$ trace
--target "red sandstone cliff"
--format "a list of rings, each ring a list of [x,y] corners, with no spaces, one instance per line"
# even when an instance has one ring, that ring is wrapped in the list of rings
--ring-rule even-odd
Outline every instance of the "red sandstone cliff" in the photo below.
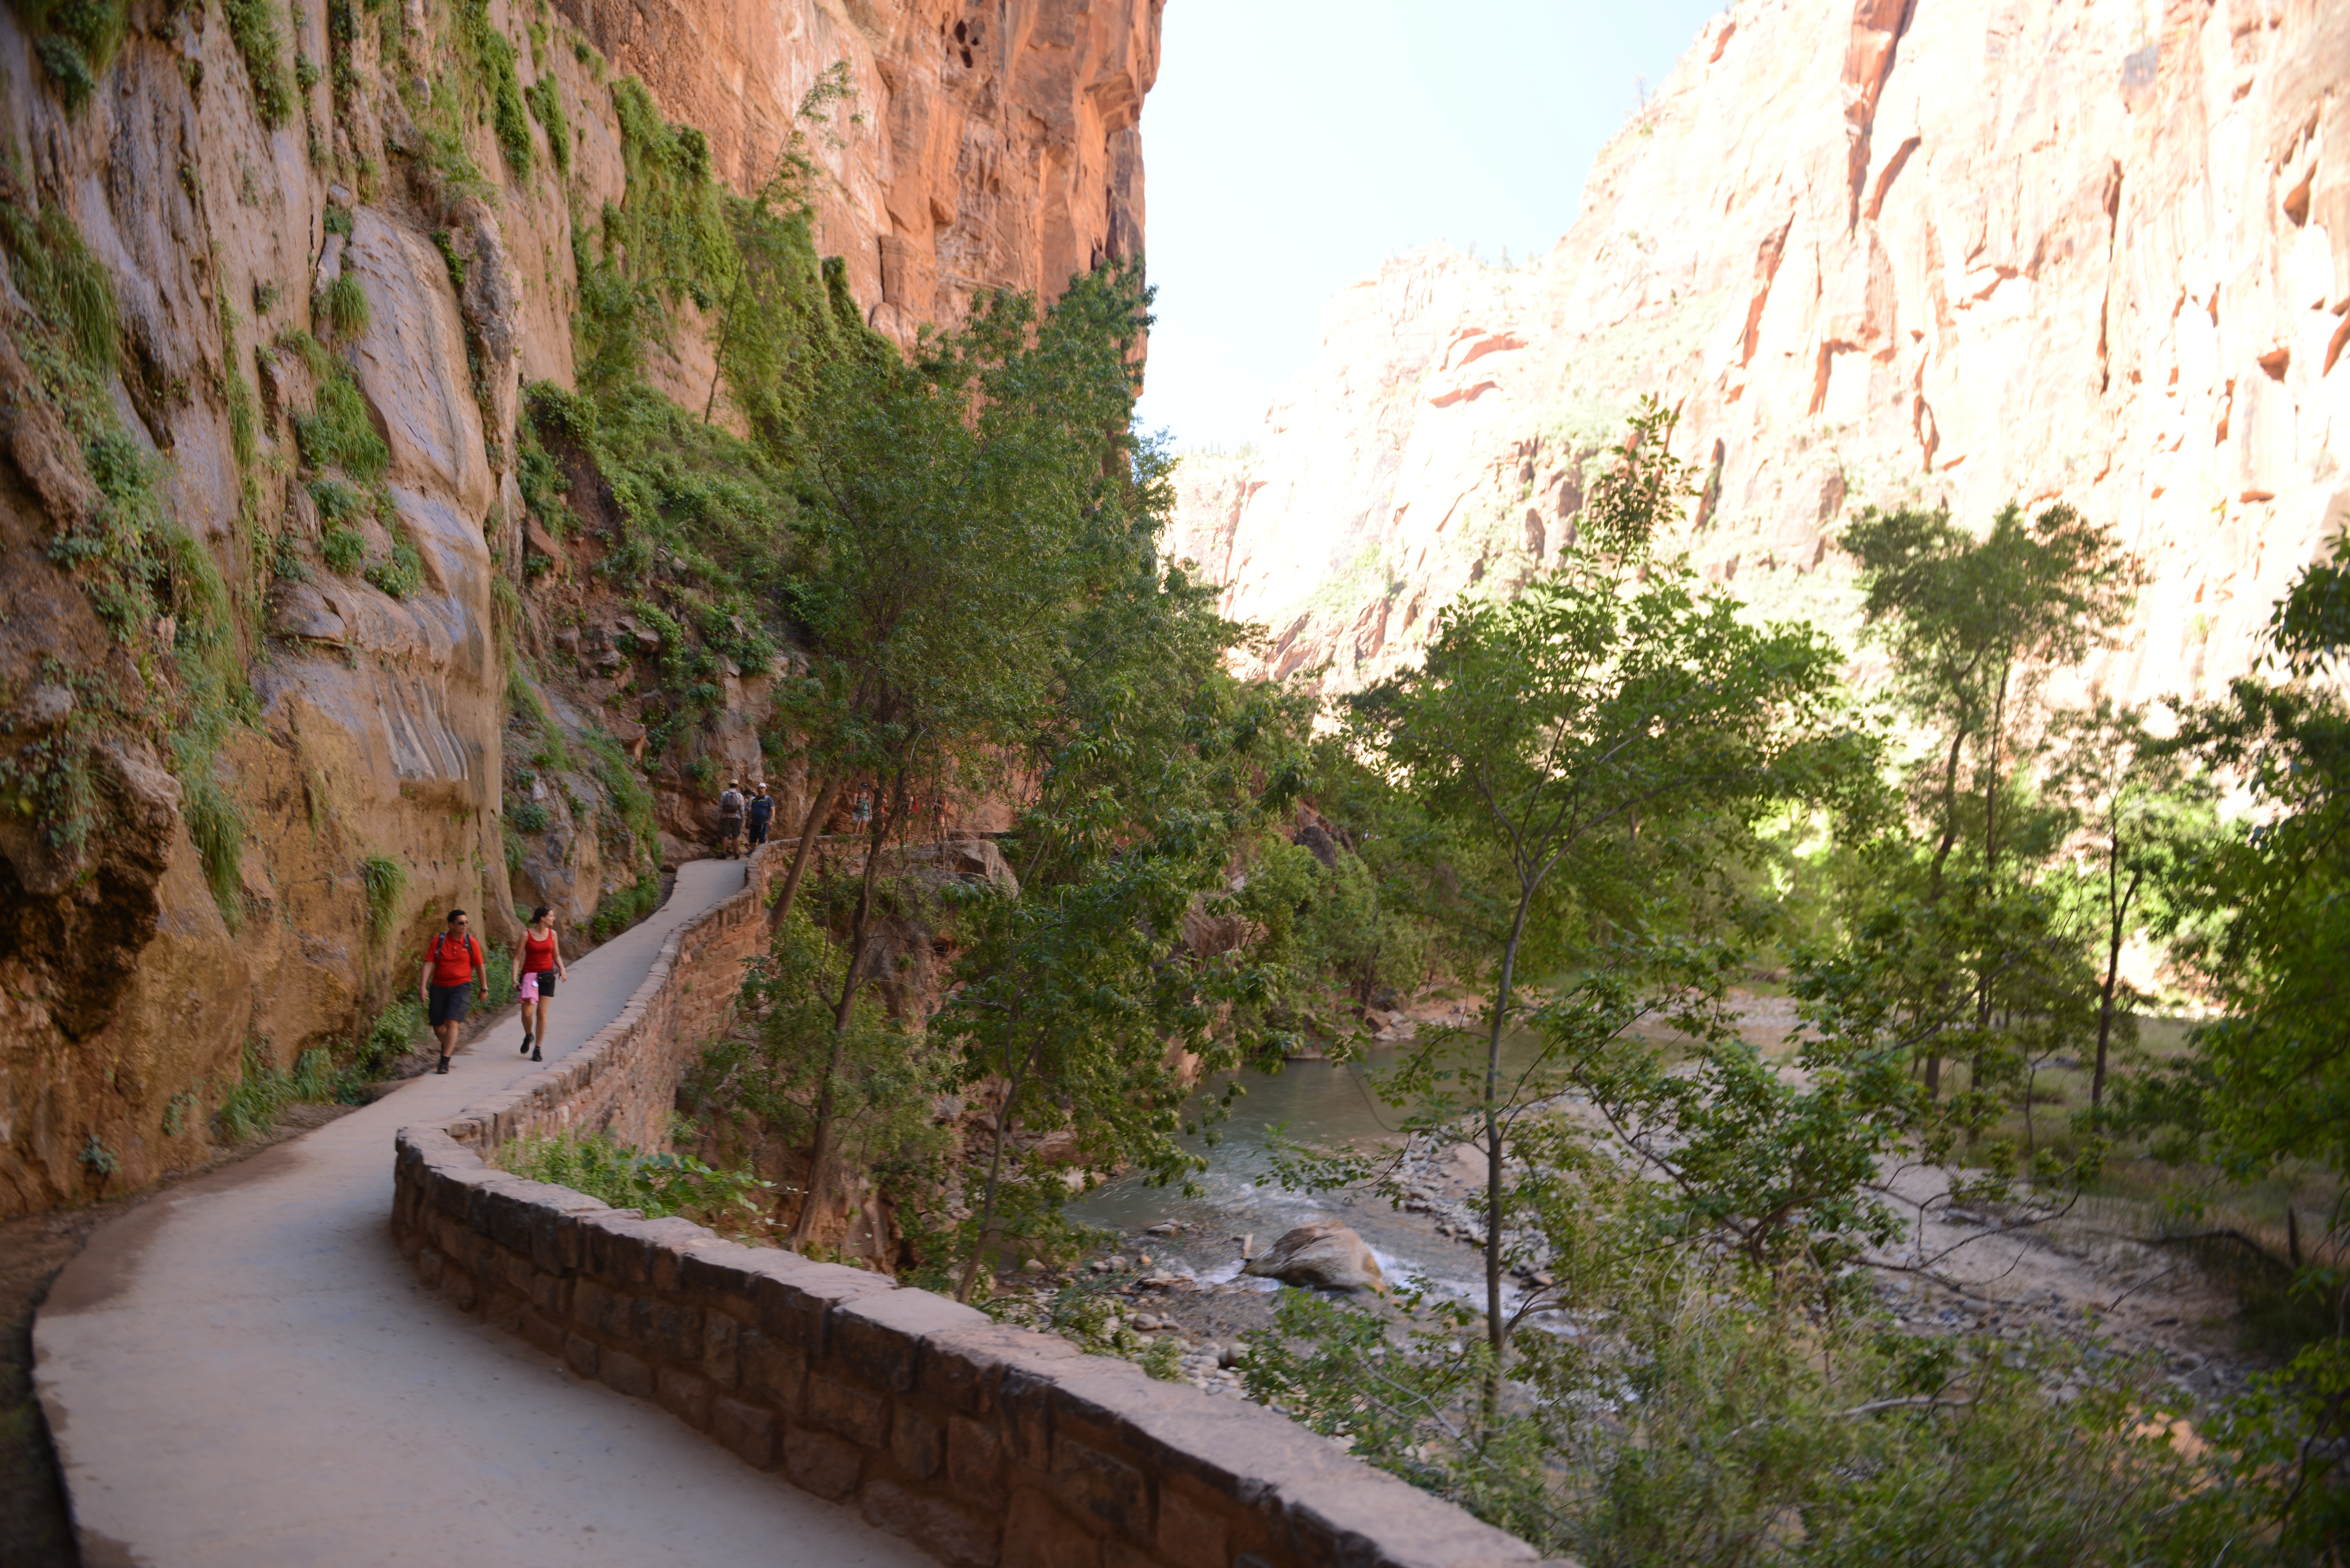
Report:
[[[1392,262],[1330,303],[1320,357],[1272,407],[1253,453],[1185,462],[1180,549],[1226,584],[1228,610],[1270,627],[1275,671],[1330,664],[1334,689],[1351,689],[1414,657],[1439,607],[1470,587],[1514,581],[1555,554],[1592,461],[1636,396],[1653,389],[1681,410],[1679,448],[1710,479],[1688,549],[1755,602],[1839,620],[1852,601],[1827,537],[1857,506],[1940,502],[1979,524],[2002,502],[2067,500],[2116,526],[2153,572],[2130,648],[2105,672],[2120,692],[2205,691],[2244,665],[2275,595],[2342,523],[2350,488],[2338,451],[2350,427],[2350,7],[2320,0],[2176,0],[2081,5],[2020,0],[1745,0],[1709,24],[1664,88],[1599,156],[1576,223],[1550,255],[1513,272],[1435,248]]]
[[[481,911],[484,936],[513,935],[500,825],[510,582],[527,587],[514,454],[519,384],[573,378],[574,234],[627,192],[613,82],[640,74],[666,117],[705,132],[718,176],[747,190],[771,172],[808,90],[837,61],[854,89],[815,137],[818,248],[845,257],[850,291],[871,322],[904,340],[989,286],[1055,292],[1074,270],[1140,248],[1143,182],[1136,117],[1157,70],[1159,0],[786,0],[746,8],[691,0],[486,6],[526,96],[549,78],[571,121],[565,169],[534,106],[529,174],[516,175],[486,111],[442,148],[416,122],[468,52],[466,0],[346,0],[241,14],[279,29],[286,99],[273,124],[221,0],[101,0],[124,26],[81,104],[17,7],[0,15],[0,202],[62,213],[107,276],[121,322],[120,368],[102,397],[156,476],[165,524],[184,532],[224,581],[251,693],[205,765],[139,738],[140,704],[176,702],[170,625],[109,627],[57,543],[96,514],[80,437],[57,421],[14,347],[33,320],[18,290],[0,300],[0,1216],[141,1183],[193,1155],[248,1044],[275,1064],[353,1031],[398,983],[433,910],[458,903]],[[396,595],[348,573],[271,576],[269,539],[314,548],[321,519],[296,475],[294,421],[317,397],[317,375],[286,334],[317,326],[316,299],[339,276],[360,280],[371,320],[337,348],[390,452],[387,514],[361,520],[370,553],[412,549],[421,582]],[[530,869],[533,894],[569,891],[580,914],[611,877],[588,830]],[[722,767],[755,742],[769,671],[730,672],[726,722],[700,742]],[[233,821],[237,887],[210,888],[188,821],[201,790]],[[700,405],[711,359],[688,329],[660,378]],[[363,866],[396,864],[405,883],[382,920],[369,918]],[[100,832],[53,842],[51,805],[71,794]],[[42,763],[120,729],[68,776]],[[351,214],[348,234],[327,232],[328,206]]]

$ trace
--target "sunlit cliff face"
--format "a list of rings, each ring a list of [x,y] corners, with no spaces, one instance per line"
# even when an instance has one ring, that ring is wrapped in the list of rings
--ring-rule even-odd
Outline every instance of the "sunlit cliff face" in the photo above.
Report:
[[[2350,11],[2314,3],[2218,5],[2178,25],[2144,4],[1909,6],[1877,0],[1747,0],[1714,21],[1591,171],[1578,221],[1549,256],[1512,271],[1435,247],[1393,261],[1330,302],[1320,355],[1272,407],[1252,452],[1186,460],[1178,549],[1227,587],[1227,610],[1268,629],[1267,670],[1327,670],[1331,689],[1350,690],[1415,657],[1440,607],[1461,592],[1512,584],[1556,556],[1596,462],[1638,395],[1654,391],[1681,412],[1676,444],[1705,485],[1680,545],[1745,597],[1838,624],[1849,615],[1833,539],[1838,524],[1866,504],[1938,504],[1979,524],[2002,503],[2065,500],[2116,527],[2151,574],[2127,647],[2096,671],[2119,695],[2207,692],[2244,666],[2276,595],[2341,526],[2350,489],[2335,454],[2350,406]]]

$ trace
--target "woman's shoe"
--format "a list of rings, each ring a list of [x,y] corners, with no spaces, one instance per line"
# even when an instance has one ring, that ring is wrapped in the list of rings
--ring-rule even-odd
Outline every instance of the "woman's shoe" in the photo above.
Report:
[[[532,1053],[534,1043],[534,1036],[531,1031],[526,1027],[519,1050],[524,1053]]]
[[[439,1058],[435,1073],[445,1075],[450,1070],[450,1058],[444,1054]]]
[[[539,1050],[534,1049],[531,1054],[530,1060],[535,1063],[542,1062],[544,1058]]]

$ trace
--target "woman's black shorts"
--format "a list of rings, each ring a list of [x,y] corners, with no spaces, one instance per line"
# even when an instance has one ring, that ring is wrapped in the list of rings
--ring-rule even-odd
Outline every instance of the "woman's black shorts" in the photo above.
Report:
[[[524,977],[526,984],[535,980],[536,996],[539,999],[551,999],[556,992],[558,977],[555,970],[533,971]]]
[[[469,1012],[474,986],[469,983],[455,986],[430,985],[428,1016],[430,1024],[436,1027],[443,1023],[464,1021]]]

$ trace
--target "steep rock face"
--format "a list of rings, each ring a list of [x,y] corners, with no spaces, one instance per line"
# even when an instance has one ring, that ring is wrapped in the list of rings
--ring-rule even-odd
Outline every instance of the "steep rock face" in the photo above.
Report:
[[[1274,670],[1329,667],[1333,689],[1353,689],[1414,658],[1439,607],[1471,586],[1513,583],[1555,556],[1593,462],[1638,395],[1653,390],[1682,414],[1675,448],[1699,464],[1707,488],[1683,546],[1753,601],[1838,620],[1852,601],[1829,541],[1838,523],[1866,504],[1942,504],[1978,526],[2002,503],[2066,500],[2116,528],[2151,571],[2131,647],[2099,672],[2120,695],[2207,691],[2245,665],[2276,594],[2341,525],[2350,490],[2334,449],[2350,431],[2350,9],[2315,0],[2063,4],[2034,0],[1742,0],[1709,25],[1665,88],[1599,157],[1575,224],[1549,256],[1513,271],[1437,248],[1396,260],[1331,302],[1320,357],[1270,410],[1256,451],[1184,462],[1180,549],[1227,587],[1227,610],[1269,628]]]
[[[846,257],[850,291],[876,325],[904,340],[989,286],[1055,291],[1076,269],[1139,249],[1143,192],[1135,119],[1157,67],[1158,0],[1029,0],[970,11],[931,0],[787,0],[755,9],[569,0],[556,12],[490,0],[483,33],[462,5],[329,3],[276,15],[275,73],[214,0],[134,0],[84,102],[69,108],[55,36],[35,40],[17,9],[0,16],[0,201],[29,224],[48,211],[103,272],[120,331],[109,380],[77,418],[112,423],[151,476],[160,535],[189,541],[172,578],[218,574],[226,603],[210,626],[234,667],[226,697],[195,692],[186,625],[114,622],[68,540],[109,517],[89,431],[60,416],[35,345],[44,328],[21,249],[0,300],[0,1216],[141,1184],[196,1154],[249,1049],[271,1064],[363,1029],[375,1010],[415,982],[413,955],[444,908],[467,906],[485,939],[512,940],[514,904],[545,899],[580,923],[640,872],[599,856],[593,780],[551,775],[534,787],[553,819],[510,878],[501,815],[511,659],[573,657],[534,606],[515,457],[522,382],[574,380],[575,235],[629,190],[616,80],[640,72],[665,116],[705,131],[719,176],[743,190],[765,179],[795,124],[817,162],[818,245]],[[369,504],[326,517],[302,430],[345,377],[383,451]],[[723,714],[694,744],[714,767],[756,766],[772,671],[729,672]],[[442,95],[504,47],[529,118],[447,109]],[[712,364],[689,309],[653,379],[700,408]],[[654,781],[665,850],[690,853],[702,824],[675,769]],[[557,722],[641,742],[641,724],[558,702]],[[367,323],[330,331],[326,303],[352,280],[368,303]],[[804,121],[799,109],[834,65],[854,96]],[[328,568],[322,551],[335,528],[369,566]]]
[[[818,246],[846,260],[851,286],[875,326],[908,340],[921,323],[959,317],[975,289],[1007,286],[1048,294],[1110,254],[1139,254],[1145,210],[1139,114],[1158,71],[1160,0],[1030,0],[994,5],[965,0],[802,0],[773,6],[713,6],[705,0],[559,0],[559,7],[621,71],[642,77],[671,117],[707,133],[716,166],[737,188],[751,189],[772,173],[794,130],[801,92],[832,62],[847,62],[862,123],[832,155],[833,183],[818,202]]]

